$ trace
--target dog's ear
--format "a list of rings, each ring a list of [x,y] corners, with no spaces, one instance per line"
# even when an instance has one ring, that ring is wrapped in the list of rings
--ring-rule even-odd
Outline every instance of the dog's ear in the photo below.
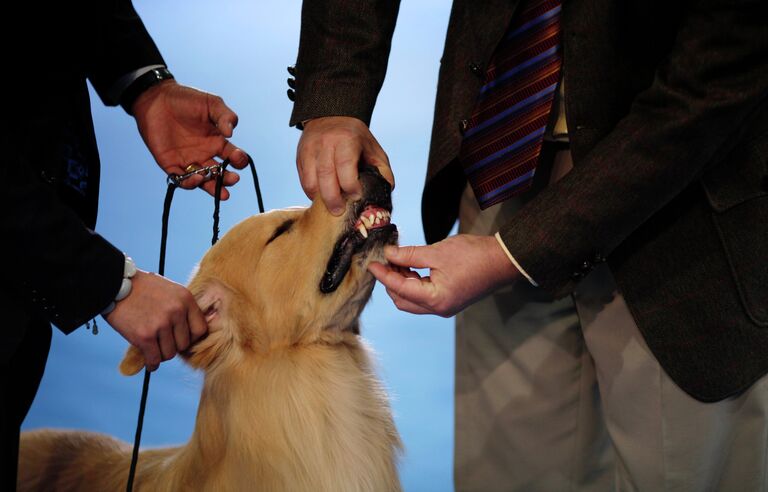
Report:
[[[208,334],[203,338],[199,340],[187,351],[181,355],[187,363],[194,368],[205,369],[214,363],[216,359],[230,347],[234,338],[234,334],[232,326],[232,305],[235,301],[235,295],[231,288],[216,280],[208,280],[197,286],[193,286],[196,300],[205,317],[208,327]]]
[[[230,309],[233,299],[233,291],[218,281],[209,281],[201,288],[195,297],[200,308],[204,314],[208,327],[208,334],[197,342],[181,355],[188,364],[196,368],[204,369],[210,366],[222,352],[228,348],[233,340],[233,333],[230,326]],[[120,373],[126,376],[135,375],[145,367],[145,361],[141,352],[135,346],[130,346],[119,366]]]
[[[126,376],[131,376],[136,374],[144,368],[145,362],[142,353],[134,346],[130,346],[119,366],[120,373]]]

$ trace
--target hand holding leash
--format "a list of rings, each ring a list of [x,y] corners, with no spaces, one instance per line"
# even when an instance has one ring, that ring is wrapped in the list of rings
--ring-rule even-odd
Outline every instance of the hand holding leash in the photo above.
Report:
[[[238,121],[238,117],[224,102],[220,97],[177,84],[174,80],[166,80],[148,89],[140,95],[132,107],[140,133],[150,151],[160,167],[169,175],[184,175],[201,168],[206,168],[216,165],[215,158],[228,159],[234,168],[241,169],[248,164],[247,154],[228,141]],[[177,185],[188,190],[199,186],[212,196],[215,192],[215,182],[193,172],[190,177]],[[225,200],[230,196],[226,188],[240,181],[236,172],[225,171],[221,199]]]

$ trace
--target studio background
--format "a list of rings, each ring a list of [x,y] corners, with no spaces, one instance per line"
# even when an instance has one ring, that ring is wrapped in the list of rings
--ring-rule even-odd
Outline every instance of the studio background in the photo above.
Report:
[[[299,38],[300,2],[136,0],[136,7],[178,81],[222,96],[241,118],[232,141],[252,155],[256,163],[267,209],[307,204],[295,170],[295,149],[300,133],[287,125],[292,106],[286,95],[286,67],[295,61]],[[406,448],[399,471],[406,491],[451,491],[453,435],[453,320],[399,313],[379,285],[362,317],[362,333],[377,353],[378,371],[392,397],[395,419]],[[451,1],[403,0],[386,78],[370,128],[388,153],[396,176],[393,219],[400,229],[401,244],[423,244],[420,219],[420,195],[424,180],[438,69]],[[99,336],[81,328],[68,337],[55,330],[46,374],[24,428],[52,427],[88,429],[107,433],[129,442],[133,440],[143,377],[122,378],[116,368],[128,344],[99,317]],[[156,271],[165,180],[136,131],[134,121],[119,108],[105,108],[92,91],[93,114],[102,162],[102,183],[98,232],[135,259],[141,269]],[[146,447],[186,443],[193,429],[202,376],[175,360],[164,364],[152,377],[142,443]],[[183,284],[210,244],[212,199],[201,191],[177,192],[171,214],[166,275]],[[250,176],[246,169],[230,200],[222,204],[221,233],[258,210]]]

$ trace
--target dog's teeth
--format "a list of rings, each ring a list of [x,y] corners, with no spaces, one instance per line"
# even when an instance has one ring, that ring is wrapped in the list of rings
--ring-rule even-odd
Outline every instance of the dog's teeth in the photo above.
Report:
[[[380,219],[384,216],[383,215],[381,211],[377,211],[376,216],[376,217]]]
[[[370,227],[372,224],[372,222],[364,215],[361,216],[361,221],[362,221],[365,227]]]
[[[369,220],[371,224],[373,224],[375,220],[375,216],[374,213],[371,213],[369,216]]]
[[[362,225],[358,226],[358,230],[363,237],[366,238],[368,237],[368,232],[365,226],[361,224]]]
[[[378,224],[376,225],[380,224],[381,221],[380,218],[377,217],[375,220],[375,224]]]

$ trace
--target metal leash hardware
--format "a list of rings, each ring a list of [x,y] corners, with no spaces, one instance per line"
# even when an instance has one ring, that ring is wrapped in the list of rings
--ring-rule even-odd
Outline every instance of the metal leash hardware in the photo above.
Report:
[[[225,166],[230,162],[226,159],[224,162],[215,164],[190,171],[181,175],[170,173],[167,177],[167,181],[169,185],[179,186],[182,182],[191,177],[197,175],[203,176],[204,180],[206,181],[212,178],[218,178],[218,176],[224,174]],[[249,162],[251,162],[249,156]]]
[[[158,271],[158,275],[164,275],[165,266],[168,226],[171,204],[175,190],[183,181],[196,174],[203,175],[206,180],[216,178],[216,185],[214,195],[213,230],[212,245],[218,241],[219,229],[218,230],[221,194],[223,187],[224,173],[230,162],[228,158],[222,162],[192,171],[182,175],[169,174],[167,180],[168,185],[164,202],[162,217],[161,236]],[[138,457],[151,373],[145,369],[139,411],[126,491],[132,492],[136,469],[138,461]],[[248,162],[250,168],[257,197],[259,212],[264,213],[263,201],[255,165],[250,155],[246,154]]]

